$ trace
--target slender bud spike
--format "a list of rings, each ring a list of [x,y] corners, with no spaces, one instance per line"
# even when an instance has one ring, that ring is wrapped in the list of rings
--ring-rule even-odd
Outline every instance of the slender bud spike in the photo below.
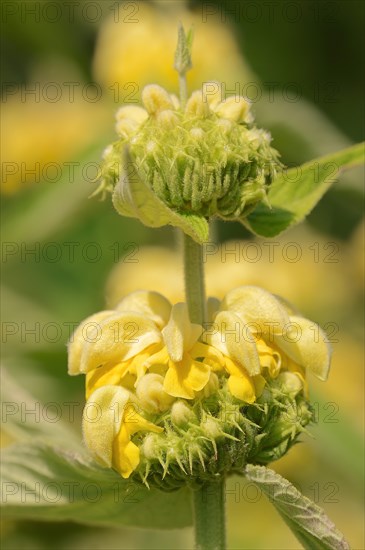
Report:
[[[179,22],[178,33],[178,40],[175,55],[174,67],[180,75],[182,75],[192,68],[192,63],[191,54],[193,38],[193,28],[190,29],[186,35],[183,25]]]

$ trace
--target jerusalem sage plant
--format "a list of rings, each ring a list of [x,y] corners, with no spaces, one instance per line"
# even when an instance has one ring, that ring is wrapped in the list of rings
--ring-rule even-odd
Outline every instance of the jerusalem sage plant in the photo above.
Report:
[[[8,449],[4,472],[9,507],[14,517],[36,517],[40,511],[49,519],[71,519],[88,523],[97,517],[99,524],[173,528],[189,524],[191,494],[197,549],[225,549],[224,484],[228,474],[243,475],[262,490],[306,549],[346,549],[348,544],[322,510],[266,465],[286,454],[311,422],[313,411],[309,397],[307,371],[325,381],[329,371],[331,351],[321,327],[303,317],[283,299],[255,286],[244,286],[230,290],[222,301],[205,297],[202,246],[209,238],[209,220],[215,217],[239,221],[259,236],[273,237],[306,217],[333,181],[333,165],[342,170],[363,162],[363,146],[359,145],[315,161],[294,170],[285,171],[266,131],[256,128],[247,99],[240,97],[223,98],[219,84],[210,81],[188,98],[185,75],[191,66],[192,34],[180,27],[175,63],[180,82],[180,98],[171,95],[158,85],[148,85],[141,94],[144,107],[124,106],[117,113],[118,140],[106,149],[99,192],[112,194],[114,207],[122,215],[138,218],[144,225],[155,227],[170,224],[183,231],[186,303],[172,304],[159,293],[141,289],[126,296],[115,309],[98,312],[82,322],[69,342],[69,375],[86,374],[86,402],[82,421],[85,449],[70,439],[68,452],[58,446],[65,433],[46,433],[49,442]],[[24,506],[14,485],[21,480],[30,483],[39,478],[73,485],[73,495],[54,505],[40,494],[34,503]],[[93,510],[84,499],[80,487],[87,479],[97,482],[103,493],[102,504]]]

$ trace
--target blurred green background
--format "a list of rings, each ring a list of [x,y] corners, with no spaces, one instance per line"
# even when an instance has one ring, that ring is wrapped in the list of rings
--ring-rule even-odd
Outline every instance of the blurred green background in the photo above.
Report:
[[[109,201],[88,200],[104,147],[113,140],[113,115],[119,105],[137,100],[145,83],[155,81],[176,92],[178,83],[172,68],[177,23],[194,24],[196,36],[193,52],[194,68],[188,78],[191,92],[207,79],[223,80],[231,93],[237,86],[251,98],[258,123],[270,130],[285,163],[297,164],[364,139],[364,74],[360,69],[364,60],[363,36],[365,3],[358,1],[315,1],[185,2],[164,0],[152,2],[36,2],[28,1],[3,2],[2,19],[2,275],[3,362],[15,379],[42,401],[83,401],[83,378],[68,378],[66,344],[71,326],[126,293],[141,286],[166,289],[172,299],[179,298],[181,275],[176,252],[177,237],[172,229],[149,230],[135,221],[119,217]],[[215,234],[220,243],[239,239],[240,260],[223,260],[219,251],[208,262],[208,289],[221,296],[234,284],[257,283],[292,300],[305,315],[333,331],[334,363],[328,383],[311,383],[319,417],[309,436],[273,467],[301,487],[304,493],[320,503],[357,550],[363,549],[363,312],[363,170],[356,169],[341,177],[303,226],[278,239],[274,264],[267,259],[267,241],[255,240],[264,257],[254,263],[240,254],[251,238],[240,225],[216,223]],[[70,524],[37,522],[3,522],[3,549],[47,549],[191,548],[192,531],[159,532],[94,528]],[[229,549],[291,549],[300,547],[267,502],[257,502],[242,490],[237,498],[235,480],[230,479],[227,492]],[[303,256],[295,263],[282,253],[289,242],[299,245]],[[171,248],[168,256],[159,248],[151,255],[146,246]],[[14,440],[3,425],[4,446]]]

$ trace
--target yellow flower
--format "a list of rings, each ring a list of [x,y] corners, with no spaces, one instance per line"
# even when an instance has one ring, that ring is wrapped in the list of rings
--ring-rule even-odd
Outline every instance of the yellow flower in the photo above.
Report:
[[[203,330],[201,326],[190,323],[186,304],[181,303],[173,306],[161,295],[153,292],[138,291],[126,297],[118,306],[115,311],[103,311],[88,318],[77,328],[69,345],[69,374],[86,373],[86,393],[89,397],[94,390],[108,384],[120,384],[128,388],[137,387],[147,371],[164,375],[164,389],[169,396],[191,399],[209,383],[210,369],[209,365],[195,359],[212,355],[208,346],[198,342]]]
[[[168,359],[168,369],[166,373],[164,385],[166,392],[175,397],[190,399],[194,398],[196,393],[204,388],[208,383],[210,376],[210,367],[204,361],[209,353],[209,348],[198,342],[203,330],[202,326],[190,323],[187,307],[185,303],[179,303],[172,307],[171,316],[169,322],[163,330],[163,334],[165,342]],[[153,365],[158,358],[151,357],[149,364]],[[198,357],[204,360],[196,361]]]
[[[306,395],[305,377],[307,368],[323,380],[327,376],[330,358],[330,350],[324,334],[317,325],[293,313],[287,304],[258,287],[244,286],[230,291],[220,303],[217,299],[209,299],[210,320],[206,326],[191,323],[186,303],[172,304],[157,292],[137,291],[125,297],[114,310],[100,312],[88,318],[77,328],[69,345],[69,374],[85,373],[87,401],[84,412],[83,427],[85,443],[99,462],[120,472],[123,477],[129,477],[140,465],[140,445],[144,440],[140,432],[157,433],[148,440],[148,453],[164,444],[171,435],[172,424],[180,425],[182,416],[187,429],[198,422],[199,415],[209,415],[199,429],[199,436],[213,438],[213,446],[216,450],[215,438],[232,437],[218,423],[214,431],[210,428],[218,422],[208,405],[212,396],[223,406],[227,399],[241,416],[241,408],[255,403],[259,397],[265,403],[265,392],[278,392],[295,400],[299,393]],[[189,465],[195,452],[201,461],[204,455],[201,449],[187,450]],[[204,412],[192,411],[195,406],[208,408]]]
[[[282,371],[290,371],[296,373],[303,382],[307,368],[320,379],[327,379],[330,364],[331,350],[324,333],[318,325],[302,317],[293,314],[286,304],[263,289],[252,286],[243,286],[229,292],[220,304],[218,311],[214,317],[211,330],[206,333],[207,342],[223,353],[226,358],[225,366],[230,374],[229,387],[232,394],[245,401],[252,402],[255,398],[254,379],[259,387],[263,387],[262,373],[266,373],[274,379]]]
[[[140,452],[138,446],[131,441],[131,436],[140,431],[146,431],[158,433],[164,430],[147,421],[136,412],[136,406],[132,403],[130,393],[122,387],[107,385],[97,389],[87,401],[83,415],[83,431],[85,443],[92,452],[96,460],[104,466],[109,468],[113,466],[124,478],[128,478],[138,465]]]

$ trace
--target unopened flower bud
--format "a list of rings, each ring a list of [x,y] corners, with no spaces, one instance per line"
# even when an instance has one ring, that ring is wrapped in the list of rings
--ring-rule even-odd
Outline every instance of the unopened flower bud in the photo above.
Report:
[[[150,373],[143,376],[138,382],[136,390],[136,394],[142,407],[148,412],[153,413],[157,413],[165,411],[169,409],[174,400],[174,398],[167,394],[163,388],[164,378],[158,374]]]
[[[250,104],[245,98],[232,96],[228,98],[225,102],[220,103],[215,112],[224,119],[227,119],[239,123],[245,122],[250,108]]]
[[[195,116],[200,118],[204,118],[209,115],[210,109],[209,111],[209,106],[206,100],[204,99],[202,91],[195,91],[190,97],[186,105],[185,111],[187,115]]]
[[[145,110],[139,106],[134,106],[130,105],[128,106],[124,106],[119,109],[116,114],[116,120],[118,121],[128,119],[132,119],[136,122],[140,123],[140,124],[146,120],[148,116]]]
[[[208,438],[210,438],[214,440],[221,436],[223,434],[219,420],[215,419],[212,417],[207,417],[203,424],[202,424],[204,432]]]
[[[147,460],[151,460],[155,459],[158,455],[159,447],[159,442],[158,438],[155,437],[154,434],[148,434],[145,438],[142,445],[141,449],[143,454]]]
[[[250,104],[244,97],[231,97],[222,100],[220,86],[213,96],[204,89],[193,92],[183,108],[177,100],[157,84],[144,87],[142,99],[145,109],[137,106],[122,107],[117,114],[117,131],[120,137],[106,157],[102,173],[100,190],[114,189],[113,202],[119,214],[139,218],[144,224],[154,227],[171,223],[196,238],[196,222],[202,232],[207,232],[207,218],[217,215],[225,219],[242,221],[261,200],[265,200],[268,188],[276,173],[276,167],[280,165],[277,152],[270,146],[271,138],[268,132],[255,128],[250,110]],[[115,158],[119,159],[119,170],[111,170],[110,166]],[[132,164],[134,168],[132,176],[125,167]],[[205,235],[195,240],[206,240]],[[150,142],[156,143],[151,151]]]
[[[206,398],[213,394],[217,391],[219,387],[219,383],[218,376],[213,372],[211,372],[210,375],[209,380],[205,387],[198,393],[200,394]]]
[[[171,419],[174,424],[181,427],[185,426],[191,422],[196,422],[197,420],[196,416],[191,408],[182,401],[178,400],[172,405],[171,412]]]
[[[173,109],[173,103],[170,96],[165,89],[160,86],[155,84],[152,84],[145,87],[142,92],[142,100],[148,114],[155,115],[164,110],[169,109]]]
[[[173,110],[169,109],[165,109],[167,110],[160,111],[157,116],[157,120],[160,125],[166,128],[173,128],[178,122],[178,118],[176,114]]]
[[[281,372],[277,378],[277,382],[283,392],[288,394],[294,397],[303,389],[303,382],[297,374],[289,371]]]

